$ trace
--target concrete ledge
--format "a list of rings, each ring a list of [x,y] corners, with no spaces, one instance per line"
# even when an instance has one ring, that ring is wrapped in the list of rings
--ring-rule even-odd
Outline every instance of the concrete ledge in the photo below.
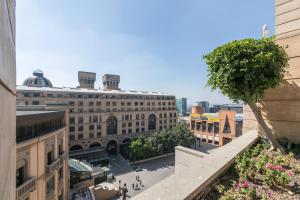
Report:
[[[248,148],[258,141],[258,137],[256,131],[253,130],[248,132],[229,143],[215,150],[210,154],[202,156],[190,149],[187,150],[183,147],[176,148],[175,159],[175,174],[165,179],[132,198],[135,200],[139,199],[144,200],[190,200],[195,199],[201,196],[211,184],[215,182],[219,177],[225,173],[228,168],[232,165],[236,157],[237,156],[242,153]]]

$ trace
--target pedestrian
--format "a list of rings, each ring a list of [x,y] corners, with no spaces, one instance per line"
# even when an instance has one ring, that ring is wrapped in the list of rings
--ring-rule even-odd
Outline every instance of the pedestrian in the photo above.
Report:
[[[138,183],[136,183],[135,187],[136,185],[136,189],[138,189]]]
[[[136,175],[136,180],[138,180],[137,176]]]
[[[142,180],[140,180],[140,186],[142,186]]]
[[[132,189],[134,189],[134,183],[132,183]]]
[[[137,176],[137,181],[139,181],[139,177],[140,178],[138,174]]]
[[[128,190],[126,186],[126,183],[124,183],[124,185],[122,189],[122,200],[126,200],[126,198]]]

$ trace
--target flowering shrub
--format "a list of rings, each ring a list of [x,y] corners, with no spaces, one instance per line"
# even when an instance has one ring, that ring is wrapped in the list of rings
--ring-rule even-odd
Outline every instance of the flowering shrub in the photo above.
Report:
[[[256,185],[252,184],[251,184],[246,180],[243,181],[234,183],[234,187],[229,190],[225,191],[223,197],[222,195],[221,200],[230,200],[234,199],[238,200],[253,199],[256,197],[257,197],[256,190]],[[219,190],[219,192],[224,191],[224,187],[220,187]]]

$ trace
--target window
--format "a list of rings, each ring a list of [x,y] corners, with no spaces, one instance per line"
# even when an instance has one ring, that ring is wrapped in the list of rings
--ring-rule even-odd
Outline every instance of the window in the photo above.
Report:
[[[54,191],[55,187],[55,180],[53,175],[47,182],[47,188],[46,186],[47,190],[47,196],[48,196]]]
[[[63,167],[61,167],[58,172],[58,176],[59,175],[58,177],[60,181],[61,180],[63,179]]]
[[[74,101],[70,101],[69,104],[69,106],[74,106],[75,105]]]
[[[79,106],[83,106],[83,102],[82,101],[78,101],[77,105]]]
[[[94,129],[94,125],[90,125],[89,128],[90,131],[93,131]]]
[[[116,117],[114,116],[110,116],[107,120],[106,125],[107,123],[107,133],[108,135],[117,134],[117,125],[118,121]]]
[[[74,132],[75,131],[75,127],[69,127],[69,132]]]
[[[139,122],[136,122],[136,126],[139,126]]]
[[[98,116],[94,115],[93,117],[93,121],[94,123],[98,122]]]
[[[126,123],[122,123],[122,127],[126,127]]]
[[[72,124],[76,123],[75,122],[75,117],[70,117],[69,119],[69,123]]]
[[[78,116],[78,123],[81,124],[83,123],[83,116]]]
[[[153,114],[151,114],[148,118],[148,130],[155,130],[156,128],[156,116]]]
[[[126,134],[126,130],[122,130],[122,134]]]
[[[33,101],[32,104],[35,105],[39,105],[39,101]]]
[[[169,113],[169,117],[172,117],[172,113]]]
[[[96,104],[96,106],[101,106],[101,102],[99,101],[97,101]]]
[[[47,153],[47,164],[50,165],[51,165],[54,160],[54,151],[53,150]]]
[[[24,183],[25,175],[25,167],[23,166],[19,168],[16,170],[16,185],[17,187]]]
[[[139,120],[139,114],[136,114],[136,120]]]
[[[132,127],[132,123],[130,122],[128,122],[128,127]]]
[[[106,106],[110,106],[110,102],[108,100],[106,103]]]
[[[84,134],[80,133],[78,135],[78,140],[82,140],[83,139],[83,135]]]
[[[141,119],[145,119],[145,114],[141,114]]]
[[[132,129],[128,129],[128,133],[131,134],[132,133]]]

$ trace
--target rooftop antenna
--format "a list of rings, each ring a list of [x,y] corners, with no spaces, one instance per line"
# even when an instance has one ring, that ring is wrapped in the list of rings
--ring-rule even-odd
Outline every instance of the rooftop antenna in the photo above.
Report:
[[[265,37],[263,38],[268,37],[269,30],[267,25],[265,23],[262,28],[262,37]]]

